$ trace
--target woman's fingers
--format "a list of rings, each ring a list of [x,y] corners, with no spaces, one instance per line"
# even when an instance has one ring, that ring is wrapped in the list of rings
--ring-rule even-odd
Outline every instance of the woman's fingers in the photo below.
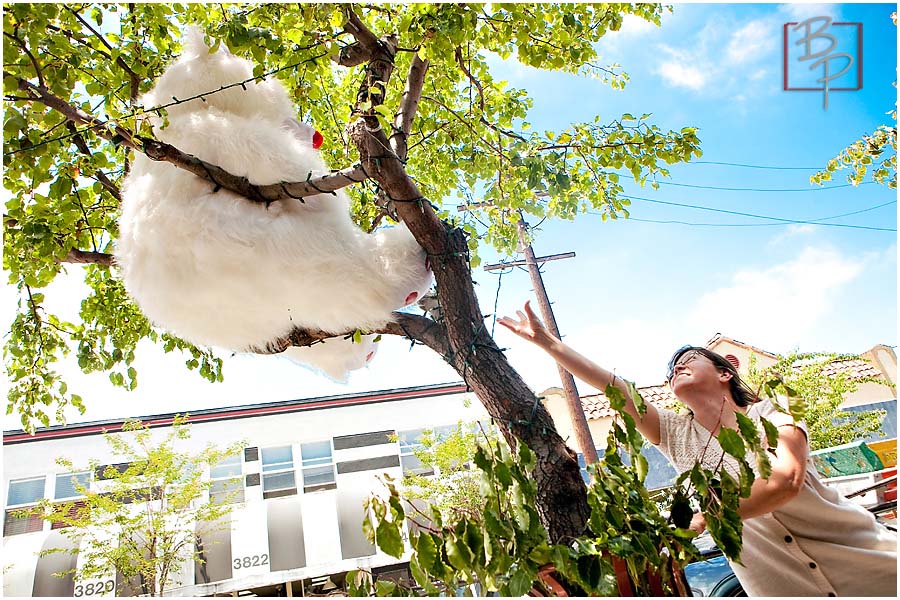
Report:
[[[540,318],[534,312],[530,305],[530,301],[526,301],[525,308],[529,321],[541,327],[543,324]]]

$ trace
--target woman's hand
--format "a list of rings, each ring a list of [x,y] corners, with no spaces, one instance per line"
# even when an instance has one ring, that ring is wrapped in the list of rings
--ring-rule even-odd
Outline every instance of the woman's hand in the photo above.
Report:
[[[688,529],[697,533],[700,534],[706,529],[705,517],[704,517],[702,512],[698,512],[693,515],[690,525]]]
[[[540,319],[533,311],[530,306],[530,301],[526,301],[524,308],[525,312],[517,311],[519,320],[504,316],[498,319],[497,322],[524,339],[541,346],[545,346],[555,340],[555,339]]]

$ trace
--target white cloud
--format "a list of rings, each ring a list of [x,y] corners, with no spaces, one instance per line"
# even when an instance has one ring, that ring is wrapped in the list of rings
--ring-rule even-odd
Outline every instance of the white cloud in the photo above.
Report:
[[[658,45],[660,53],[669,57],[660,59],[662,66],[655,71],[669,84],[702,92],[721,99],[732,99],[740,93],[747,101],[774,89],[767,82],[775,65],[780,65],[781,26],[784,19],[772,14],[751,20],[739,20],[721,13],[714,13],[697,30],[684,36],[682,45],[678,47]],[[734,110],[741,111],[739,104]]]
[[[837,292],[862,272],[865,261],[843,256],[833,249],[808,247],[796,259],[762,270],[741,269],[734,274],[731,284],[703,295],[689,314],[687,320],[692,330],[720,332],[739,339],[764,340],[770,349],[788,349],[817,327],[825,326],[821,320],[831,308]]]
[[[661,44],[660,49],[670,57],[661,63],[656,71],[665,80],[673,86],[688,88],[699,92],[706,86],[708,69],[698,57],[698,52],[672,48]]]
[[[817,232],[819,228],[814,224],[793,224],[786,227],[781,233],[770,240],[768,244],[770,246],[775,246],[786,240],[802,236],[808,236]]]
[[[646,37],[659,33],[660,27],[635,15],[628,14],[623,17],[621,28],[617,31],[609,31],[597,44],[597,48],[600,54],[605,57],[612,56],[621,57],[628,47]]]
[[[752,61],[769,52],[775,41],[777,31],[773,29],[768,21],[756,20],[748,23],[733,34],[727,46],[726,57],[731,63],[740,64]]]
[[[678,87],[684,87],[698,91],[702,90],[706,86],[707,78],[703,71],[693,66],[673,61],[668,61],[660,65],[657,72],[669,83]]]
[[[793,235],[809,234],[816,231],[816,225],[812,224],[796,224],[788,226],[787,231],[788,234]]]
[[[610,32],[610,35],[619,36],[638,37],[659,29],[659,27],[653,23],[635,15],[626,14],[622,20],[622,24],[618,32]]]

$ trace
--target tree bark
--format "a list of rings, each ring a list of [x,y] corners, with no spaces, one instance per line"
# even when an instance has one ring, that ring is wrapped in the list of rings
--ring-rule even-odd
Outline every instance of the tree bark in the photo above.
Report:
[[[467,238],[463,230],[451,227],[440,220],[405,171],[400,160],[384,153],[390,146],[376,119],[364,116],[351,124],[348,131],[360,154],[361,164],[395,202],[398,214],[425,250],[433,268],[449,350],[443,357],[463,378],[476,394],[509,442],[514,445],[517,438],[536,453],[537,463],[533,473],[537,486],[537,509],[553,542],[564,542],[581,534],[589,516],[586,489],[575,454],[559,436],[550,416],[538,398],[510,365],[487,331],[474,290],[470,268]]]
[[[510,445],[515,446],[516,439],[524,443],[537,455],[533,474],[537,487],[537,509],[552,542],[565,542],[582,534],[590,514],[586,489],[575,454],[560,437],[549,414],[534,393],[511,366],[486,329],[474,289],[469,261],[468,242],[465,231],[442,222],[404,169],[405,139],[389,141],[374,114],[374,107],[383,102],[394,67],[395,44],[391,38],[377,39],[349,6],[346,30],[354,35],[361,48],[369,57],[364,79],[361,83],[354,112],[357,118],[347,126],[347,132],[359,152],[360,164],[368,176],[378,182],[388,199],[393,201],[398,215],[425,251],[434,273],[447,349],[442,356],[463,378],[476,394]],[[427,64],[413,62],[398,117],[400,135],[405,138],[413,119]]]

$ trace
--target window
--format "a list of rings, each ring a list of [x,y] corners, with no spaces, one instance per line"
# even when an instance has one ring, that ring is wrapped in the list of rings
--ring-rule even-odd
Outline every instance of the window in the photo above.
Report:
[[[210,478],[212,482],[210,489],[210,501],[219,504],[244,502],[244,490],[242,478],[242,462],[240,453],[224,458],[224,459],[210,468]]]
[[[303,487],[304,493],[336,488],[335,480],[331,440],[301,444]]]
[[[44,497],[45,483],[45,477],[41,477],[15,480],[10,480],[9,485],[4,526],[4,536],[21,534],[39,531],[43,530],[43,520],[38,514],[19,516],[15,513],[34,505]]]
[[[85,510],[86,504],[83,500],[77,500],[85,495],[78,489],[89,489],[93,478],[91,470],[82,472],[58,474],[55,481],[55,485],[54,500],[62,501],[58,504],[65,504],[69,506],[67,513],[70,518],[77,518],[81,511]],[[51,522],[51,529],[55,530],[63,528],[68,526],[66,522],[55,520]]]
[[[421,439],[424,429],[415,429],[417,430],[402,431],[398,432],[398,440],[400,447],[400,457],[402,470],[404,475],[424,475],[428,476],[434,474],[434,470],[424,466],[422,462],[413,452],[422,448]]]
[[[54,500],[64,500],[81,497],[84,493],[78,492],[79,488],[89,488],[92,480],[92,474],[89,470],[84,472],[59,474],[56,477]]]
[[[297,492],[292,452],[292,447],[288,446],[261,449],[263,478],[263,498],[271,498],[296,494]]]
[[[422,440],[425,431],[430,431],[432,439],[437,442],[457,432],[459,425],[447,425],[428,429],[420,429],[398,432],[398,441],[400,446],[401,464],[404,476],[414,474],[430,476],[436,473],[434,469],[423,465],[422,461],[415,455],[415,451],[424,448]]]

